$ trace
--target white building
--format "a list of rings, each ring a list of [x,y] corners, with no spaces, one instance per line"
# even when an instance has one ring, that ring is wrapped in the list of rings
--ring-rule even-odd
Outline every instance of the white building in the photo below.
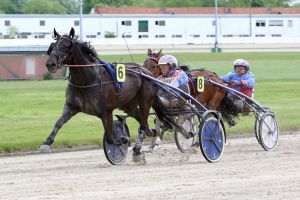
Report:
[[[129,43],[144,44],[213,44],[215,41],[215,16],[212,14],[112,14],[106,15],[84,15],[82,24],[83,26],[83,39],[101,44],[118,44],[124,35]],[[218,17],[218,35],[219,43],[223,44],[232,43],[300,43],[300,14],[220,14]],[[74,27],[76,35],[80,33],[80,15],[0,15],[0,44],[14,43],[18,43],[21,39],[29,39],[38,41],[42,43],[49,44],[54,28],[60,33],[68,33],[71,27]]]

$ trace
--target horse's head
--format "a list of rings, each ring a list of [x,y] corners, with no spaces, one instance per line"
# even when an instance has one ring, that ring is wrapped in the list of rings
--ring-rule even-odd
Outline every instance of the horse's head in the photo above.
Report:
[[[162,49],[157,53],[156,53],[150,49],[148,49],[147,58],[144,62],[143,67],[144,67],[151,72],[154,76],[155,77],[157,77],[162,74],[160,67],[158,66],[158,62],[160,58],[162,55]]]
[[[59,69],[60,69],[63,64],[67,64],[71,61],[71,56],[75,40],[74,37],[75,32],[73,28],[71,28],[69,35],[64,35],[62,36],[56,32],[55,27],[54,30],[54,38],[56,42],[50,44],[49,48],[47,52],[49,56],[48,60],[46,61],[46,65],[48,69],[49,72],[54,73]]]

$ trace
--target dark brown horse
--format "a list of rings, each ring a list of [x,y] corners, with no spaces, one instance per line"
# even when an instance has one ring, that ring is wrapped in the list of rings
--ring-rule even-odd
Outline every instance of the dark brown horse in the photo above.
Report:
[[[101,119],[105,130],[105,137],[109,144],[121,145],[128,142],[129,138],[125,137],[114,139],[112,133],[113,110],[119,108],[137,120],[140,125],[139,133],[142,139],[135,146],[134,151],[137,155],[140,151],[142,140],[144,135],[153,136],[153,132],[148,127],[147,119],[149,115],[149,111],[155,100],[157,88],[152,82],[144,78],[140,75],[129,70],[126,73],[126,80],[123,87],[116,89],[112,80],[108,73],[99,63],[96,53],[89,43],[78,41],[74,36],[74,29],[72,28],[69,34],[61,36],[54,30],[54,37],[56,42],[51,44],[48,51],[49,58],[46,63],[49,72],[53,73],[64,65],[69,65],[70,73],[69,83],[66,92],[66,99],[62,116],[57,121],[51,133],[40,149],[42,151],[50,151],[50,146],[54,141],[56,134],[63,125],[75,115],[80,112],[95,116]],[[136,70],[141,70],[147,74],[146,70],[135,64],[125,64],[127,69]]]
[[[211,110],[219,110],[227,121],[231,119],[237,115],[236,109],[232,107],[233,103],[228,98],[224,98],[226,94],[226,91],[210,83],[204,82],[204,92],[191,91],[191,95],[207,108]],[[162,55],[162,49],[157,53],[153,52],[152,50],[148,49],[147,58],[144,62],[143,66],[148,70],[156,77],[162,74],[162,73],[158,64],[159,59]],[[218,83],[223,84],[223,81],[219,78],[217,74],[204,69],[197,69],[189,71],[189,75],[193,80],[193,78],[202,77],[208,78]]]

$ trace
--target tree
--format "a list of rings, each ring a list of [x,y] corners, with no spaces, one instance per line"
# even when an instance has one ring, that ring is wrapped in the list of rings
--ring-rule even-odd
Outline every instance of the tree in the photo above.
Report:
[[[80,0],[58,0],[62,6],[66,9],[66,13],[69,14],[78,14],[80,10]]]
[[[16,4],[12,1],[8,0],[1,0],[0,3],[0,13],[11,14],[17,13],[17,8]]]
[[[227,3],[226,4],[231,6],[232,7],[268,7],[287,7],[289,6],[289,2],[291,2],[291,0],[223,0]]]
[[[66,9],[56,0],[28,0],[22,7],[21,9],[23,13],[28,14],[64,14],[66,13]]]
[[[95,5],[93,1],[92,3],[93,0],[84,0],[83,9],[83,13],[87,14],[90,13],[91,10],[94,6]]]
[[[298,8],[300,8],[300,3],[296,3],[298,4],[294,4],[293,7]]]
[[[16,27],[12,26],[10,26],[7,31],[8,36],[9,34],[10,39],[14,39],[18,30],[17,29]]]

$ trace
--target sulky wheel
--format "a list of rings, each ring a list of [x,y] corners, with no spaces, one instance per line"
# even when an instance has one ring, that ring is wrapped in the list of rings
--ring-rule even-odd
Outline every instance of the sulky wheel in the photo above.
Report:
[[[256,138],[259,144],[261,144],[261,140],[259,134],[259,127],[260,123],[259,122],[263,114],[259,113],[256,114],[256,115],[254,127],[254,130]]]
[[[215,115],[211,115],[209,114],[204,117],[202,122],[200,126],[199,134],[199,138],[200,148],[203,154],[203,155],[208,162],[216,162],[220,159],[222,155],[224,150],[225,138],[225,134],[224,126],[222,126],[221,122]]]
[[[177,121],[181,123],[177,125],[179,125],[188,133],[192,133],[190,134],[195,136],[187,139],[181,132],[181,130],[177,129],[175,129],[174,138],[175,136],[175,142],[178,149],[183,153],[189,152],[190,151],[192,147],[197,141],[197,136],[199,123],[198,118],[195,114],[186,114],[188,115],[179,116],[183,118],[181,121],[180,119]]]
[[[261,144],[261,140],[259,132],[260,121],[265,112],[263,112],[259,111],[261,112],[256,112],[255,115],[255,119],[254,130],[256,138],[259,144]],[[270,111],[271,112],[270,108],[264,107],[263,107],[266,111]]]
[[[107,159],[111,164],[116,165],[123,163],[125,161],[128,149],[129,143],[123,144],[119,146],[118,145],[110,144],[106,141],[106,137],[104,136],[103,140],[103,144],[105,155]],[[122,122],[118,120],[114,120],[116,121],[113,121],[113,135],[114,139],[117,139],[121,137],[121,136],[125,136],[129,137],[129,133],[127,125],[125,123],[125,127],[123,127]]]
[[[262,147],[267,151],[275,149],[278,143],[279,131],[277,120],[276,121],[275,115],[273,112],[267,111],[268,112],[264,113],[259,121],[259,126],[258,133],[259,131],[259,136],[261,143]]]

